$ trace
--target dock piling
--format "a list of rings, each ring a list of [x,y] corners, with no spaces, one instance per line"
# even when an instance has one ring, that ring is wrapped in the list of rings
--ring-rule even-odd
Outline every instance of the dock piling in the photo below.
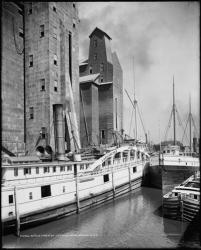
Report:
[[[17,198],[17,189],[15,185],[14,190],[15,207],[16,222],[16,234],[19,238],[20,236],[20,221],[19,210]]]
[[[80,207],[79,200],[79,193],[78,180],[79,182],[78,177],[77,164],[74,164],[75,177],[76,187],[76,200],[77,210],[77,214],[79,214]]]

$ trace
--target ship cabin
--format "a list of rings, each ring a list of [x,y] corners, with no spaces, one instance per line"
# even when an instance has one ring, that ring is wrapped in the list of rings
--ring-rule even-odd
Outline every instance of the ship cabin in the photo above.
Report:
[[[62,161],[42,162],[39,157],[35,156],[26,156],[22,157],[5,157],[2,161],[2,186],[13,185],[34,184],[39,183],[43,183],[47,181],[55,181],[74,177],[74,165],[77,164],[78,172],[82,172],[86,171],[90,164],[91,164],[95,161],[89,160],[91,161],[83,161],[79,163],[70,161]]]
[[[178,197],[183,198],[183,197],[195,200],[200,201],[200,181],[199,177],[195,177],[195,178],[190,177],[188,180],[178,186],[173,189],[172,193],[172,197]]]
[[[149,159],[149,155],[141,150],[137,150],[137,148],[126,146],[128,147],[121,147],[106,154],[97,160],[82,160],[81,162],[71,161],[60,161],[42,162],[38,156],[11,157],[9,156],[4,158],[2,162],[2,184],[3,186],[31,184],[41,183],[73,178],[75,175],[75,171],[83,175],[89,174],[93,175],[105,171],[111,171],[111,169],[117,169],[126,166],[130,163],[134,162],[136,166],[135,166],[133,171],[137,171],[137,164],[144,162]]]

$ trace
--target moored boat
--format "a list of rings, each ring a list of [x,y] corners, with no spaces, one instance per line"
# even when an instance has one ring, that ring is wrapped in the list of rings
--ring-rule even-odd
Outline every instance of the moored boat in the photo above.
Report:
[[[143,170],[149,160],[149,156],[142,147],[131,145],[124,145],[108,152],[97,160],[67,161],[60,161],[42,162],[37,156],[31,157],[5,157],[2,166],[2,189],[1,193],[2,197],[1,209],[3,229],[16,226],[16,221],[20,226],[29,225],[60,217],[69,214],[78,212],[86,208],[103,203],[125,193],[140,187],[142,182]]]
[[[163,196],[163,213],[164,217],[168,217],[174,219],[178,219],[186,221],[190,221],[196,216],[199,211],[200,205],[200,175],[197,171],[197,173],[193,175],[186,180],[181,184],[180,185],[175,187],[174,189]]]

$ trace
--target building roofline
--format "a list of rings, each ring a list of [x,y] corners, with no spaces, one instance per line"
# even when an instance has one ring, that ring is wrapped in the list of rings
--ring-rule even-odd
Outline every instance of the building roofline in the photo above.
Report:
[[[106,33],[97,27],[96,27],[89,36],[90,39],[91,37],[96,30],[100,31],[102,33],[110,40],[112,40],[112,38]]]

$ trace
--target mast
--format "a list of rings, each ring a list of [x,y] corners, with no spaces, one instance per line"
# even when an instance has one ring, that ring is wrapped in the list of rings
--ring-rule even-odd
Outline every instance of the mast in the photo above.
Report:
[[[191,96],[189,96],[189,126],[190,140],[190,154],[192,150],[191,147],[191,116],[192,118],[191,111]]]
[[[137,141],[137,124],[136,109],[137,101],[135,97],[135,82],[134,67],[134,55],[133,57],[133,74],[134,88],[134,104],[135,118],[135,132],[134,136],[136,141]]]
[[[173,123],[174,137],[174,145],[176,145],[176,127],[175,112],[175,100],[174,85],[174,74],[173,76]]]

